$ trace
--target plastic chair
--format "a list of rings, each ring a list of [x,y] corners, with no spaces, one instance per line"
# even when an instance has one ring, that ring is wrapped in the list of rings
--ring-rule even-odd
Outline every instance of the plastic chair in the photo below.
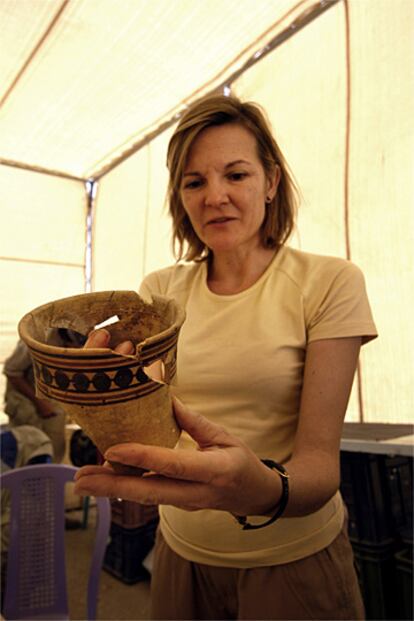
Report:
[[[60,464],[26,466],[1,474],[1,486],[11,491],[10,533],[3,612],[5,619],[40,619],[44,621],[48,619],[58,620],[69,619],[66,578],[64,531],[65,525],[65,506],[64,495],[65,483],[72,481],[78,468]],[[87,588],[87,620],[94,620],[96,616],[99,581],[104,555],[108,541],[111,515],[109,498],[96,498],[98,517],[95,538],[95,545],[92,557]]]

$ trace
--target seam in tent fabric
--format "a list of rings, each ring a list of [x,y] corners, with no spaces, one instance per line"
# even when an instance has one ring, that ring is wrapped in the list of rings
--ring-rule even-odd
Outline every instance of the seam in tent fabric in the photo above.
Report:
[[[345,87],[345,94],[346,98],[345,109],[346,118],[345,123],[344,187],[344,226],[346,253],[346,258],[351,261],[351,246],[349,216],[349,175],[350,153],[351,123],[351,107],[352,103],[351,82],[351,49],[349,5],[348,0],[343,0],[344,12],[345,40],[345,74],[346,78]],[[364,411],[362,389],[362,366],[359,359],[357,366],[356,375],[356,383],[358,410],[358,417],[361,424],[364,420]]]
[[[147,147],[147,185],[146,200],[144,216],[144,230],[142,254],[142,265],[143,277],[146,273],[146,267],[148,240],[148,235],[149,213],[151,197],[150,185],[151,179],[151,144],[149,143]]]
[[[45,168],[38,166],[27,164],[6,159],[0,157],[0,165],[9,166],[7,167],[16,168],[42,174],[64,178],[70,180],[79,181],[83,183],[87,181],[87,179],[61,171]]]
[[[345,75],[346,79],[345,86],[345,98],[346,96],[345,111],[346,116],[345,123],[345,141],[344,174],[344,229],[345,235],[346,257],[349,261],[351,258],[351,248],[349,222],[349,169],[350,145],[351,105],[351,71],[350,30],[349,9],[348,0],[343,0],[344,11],[345,39]]]
[[[79,267],[84,268],[86,263],[76,263],[55,261],[51,260],[31,259],[20,258],[16,257],[4,256],[0,256],[0,260],[19,262],[28,263],[42,264],[69,267]]]
[[[69,0],[63,0],[55,15],[33,49],[12,81],[0,102],[0,108],[6,101],[13,91],[15,86],[16,86],[36,55],[47,39],[50,33],[56,25],[69,2]]]

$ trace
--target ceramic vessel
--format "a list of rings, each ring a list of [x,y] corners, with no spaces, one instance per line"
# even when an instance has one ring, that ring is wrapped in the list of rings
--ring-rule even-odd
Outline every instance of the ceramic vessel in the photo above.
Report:
[[[175,375],[177,338],[186,313],[172,300],[161,296],[154,296],[151,304],[132,291],[108,291],[80,295],[57,300],[34,309],[22,318],[18,327],[20,336],[29,348],[33,360],[37,397],[58,401],[93,441],[103,454],[109,446],[124,442],[136,442],[174,448],[180,433],[173,414],[169,384]],[[87,336],[96,326],[116,315],[119,320],[105,327],[111,334],[110,348],[83,349],[60,346],[52,341],[57,328],[66,328]],[[115,352],[114,347],[126,339],[132,341],[136,350],[133,355],[123,355]],[[163,371],[163,381],[152,379],[147,367],[160,360]],[[137,474],[136,469],[130,470],[113,463],[116,470]]]

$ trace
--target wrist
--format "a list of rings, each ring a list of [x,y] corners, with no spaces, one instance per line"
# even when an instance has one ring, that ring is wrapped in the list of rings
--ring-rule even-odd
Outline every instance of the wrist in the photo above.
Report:
[[[269,519],[262,523],[253,525],[249,523],[246,516],[241,516],[234,514],[232,514],[236,521],[241,525],[243,530],[255,530],[269,525],[273,523],[282,516],[288,503],[289,497],[289,475],[283,465],[269,459],[265,459],[261,462],[272,470],[274,470],[279,480],[279,489],[281,490],[278,495],[278,500],[271,507],[259,514],[262,515],[269,516]]]
[[[281,478],[278,472],[264,463],[264,460],[261,460],[266,471],[268,483],[268,491],[266,495],[267,504],[263,508],[259,515],[270,517],[274,515],[275,512],[278,508],[282,499],[283,487]]]

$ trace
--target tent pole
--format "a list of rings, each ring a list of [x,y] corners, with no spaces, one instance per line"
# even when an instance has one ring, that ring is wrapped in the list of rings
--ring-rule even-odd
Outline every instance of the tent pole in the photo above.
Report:
[[[86,293],[91,292],[93,287],[93,236],[94,214],[95,199],[98,185],[96,181],[92,180],[85,181],[86,201],[85,236],[85,269],[84,274],[85,280],[85,284],[84,288]]]

